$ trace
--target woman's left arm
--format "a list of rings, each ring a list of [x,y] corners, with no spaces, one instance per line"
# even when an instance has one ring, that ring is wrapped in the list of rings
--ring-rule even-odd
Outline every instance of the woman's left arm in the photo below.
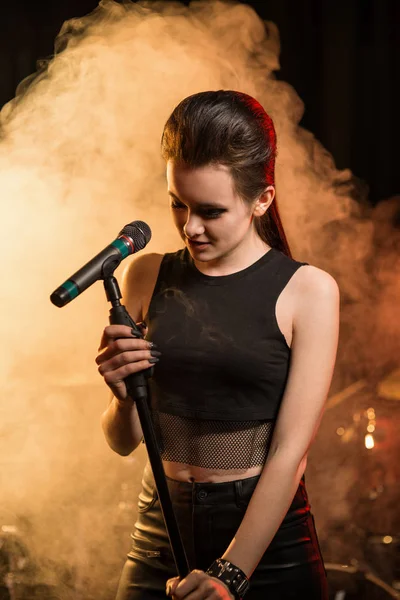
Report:
[[[293,323],[293,335],[290,364],[287,382],[275,427],[267,460],[236,535],[222,557],[240,568],[250,577],[276,533],[293,499],[306,466],[308,452],[319,426],[332,379],[337,351],[339,331],[339,289],[335,280],[327,272],[312,266],[305,266],[300,281]]]

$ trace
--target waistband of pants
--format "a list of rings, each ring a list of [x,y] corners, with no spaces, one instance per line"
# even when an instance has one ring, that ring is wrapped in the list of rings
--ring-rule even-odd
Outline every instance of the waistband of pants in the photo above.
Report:
[[[218,505],[232,503],[239,505],[247,505],[260,479],[260,474],[252,477],[222,482],[194,482],[180,481],[166,477],[168,487],[172,502],[177,503],[205,504],[210,505],[214,504]],[[305,480],[303,475],[290,508],[290,511],[308,506],[308,499],[305,487]],[[144,473],[144,478],[155,486],[150,464],[147,463]]]
[[[166,477],[170,493],[172,499],[192,496],[192,504],[215,504],[228,503],[234,501],[238,503],[249,501],[259,480],[260,476],[258,475],[248,478],[222,482],[182,482]]]

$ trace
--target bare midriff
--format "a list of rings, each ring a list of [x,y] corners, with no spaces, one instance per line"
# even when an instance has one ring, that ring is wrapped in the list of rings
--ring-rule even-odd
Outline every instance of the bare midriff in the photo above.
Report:
[[[253,477],[259,475],[263,469],[263,465],[252,467],[248,469],[236,469],[232,470],[216,469],[214,470],[182,463],[167,461],[163,461],[165,475],[171,479],[184,482],[217,483]]]

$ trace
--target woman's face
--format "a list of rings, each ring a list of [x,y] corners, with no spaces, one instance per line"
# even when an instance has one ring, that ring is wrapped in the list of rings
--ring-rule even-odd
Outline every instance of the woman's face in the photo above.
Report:
[[[209,165],[197,168],[192,168],[168,160],[167,169],[168,192],[170,197],[170,205],[174,223],[194,260],[201,261],[208,261],[222,258],[232,253],[255,236],[261,241],[252,224],[253,206],[246,203],[235,193],[232,178],[228,167],[221,165]]]

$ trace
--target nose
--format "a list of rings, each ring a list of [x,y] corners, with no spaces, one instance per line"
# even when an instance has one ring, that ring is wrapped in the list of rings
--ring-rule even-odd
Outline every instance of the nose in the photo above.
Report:
[[[185,224],[184,223],[183,231],[186,237],[190,238],[194,238],[204,233],[205,229],[203,224],[202,219],[195,215],[189,214]]]

